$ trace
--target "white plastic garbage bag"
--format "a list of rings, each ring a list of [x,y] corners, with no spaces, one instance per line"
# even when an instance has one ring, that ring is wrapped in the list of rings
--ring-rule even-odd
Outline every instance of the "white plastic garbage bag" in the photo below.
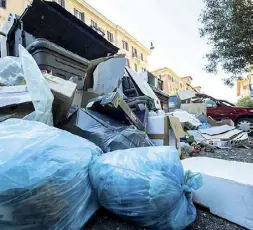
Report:
[[[5,57],[0,59],[0,86],[12,86],[21,85],[25,84],[25,81],[22,67],[20,61],[18,57]]]
[[[26,116],[24,119],[28,120],[39,121],[48,125],[52,126],[53,124],[52,105],[54,98],[52,93],[50,89],[37,64],[34,59],[26,49],[19,44],[19,51],[20,59],[26,82],[35,110],[34,112]]]

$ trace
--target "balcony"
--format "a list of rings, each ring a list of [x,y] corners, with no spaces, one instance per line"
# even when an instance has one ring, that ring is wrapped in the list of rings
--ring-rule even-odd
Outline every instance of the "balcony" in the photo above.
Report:
[[[89,26],[99,34],[104,37],[105,35],[105,33],[103,29],[95,26],[90,25],[92,26]]]

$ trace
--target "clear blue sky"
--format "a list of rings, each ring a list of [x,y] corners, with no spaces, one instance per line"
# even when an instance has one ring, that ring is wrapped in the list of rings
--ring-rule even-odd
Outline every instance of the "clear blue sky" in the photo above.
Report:
[[[204,92],[214,97],[228,100],[234,102],[236,101],[236,88],[231,89],[223,85],[222,80],[220,80],[226,76],[223,72],[217,75],[207,74],[203,69],[206,61],[203,57],[210,48],[203,39],[200,38],[198,30],[199,26],[198,18],[203,6],[202,0],[114,0],[85,0],[90,4],[115,23],[121,26],[129,32],[140,41],[149,47],[152,40],[154,42],[155,48],[149,58],[149,69],[152,70],[163,67],[169,67],[180,76],[193,76],[193,85],[199,85],[203,87]]]

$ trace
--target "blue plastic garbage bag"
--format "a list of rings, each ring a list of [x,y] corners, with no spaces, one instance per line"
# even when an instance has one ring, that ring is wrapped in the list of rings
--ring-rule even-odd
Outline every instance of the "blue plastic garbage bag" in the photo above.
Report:
[[[4,122],[0,123],[0,229],[9,230],[76,230],[81,229],[98,208],[98,203],[90,185],[88,173],[89,164],[95,160],[102,152],[97,146],[87,140],[58,129],[51,127],[39,122],[15,119],[11,119]]]
[[[201,187],[202,183],[202,179],[200,174],[194,174],[190,172],[185,173],[178,155],[178,151],[173,147],[144,147],[132,149],[116,151],[102,155],[90,168],[90,177],[93,188],[97,195],[100,205],[123,218],[136,224],[136,225],[148,227],[159,230],[178,229],[183,229],[194,221],[196,217],[196,209],[193,204],[192,199],[192,191]]]

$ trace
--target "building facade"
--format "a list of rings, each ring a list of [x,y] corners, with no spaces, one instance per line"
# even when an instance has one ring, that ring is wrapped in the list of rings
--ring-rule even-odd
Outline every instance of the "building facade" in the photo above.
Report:
[[[197,91],[197,92],[201,92],[201,88],[200,86],[194,87],[191,86],[192,81],[192,77],[191,76],[181,77],[175,73],[175,72],[170,69],[166,67],[152,71],[152,74],[156,76],[157,78],[162,80],[164,85],[163,86],[163,91],[170,95],[176,94],[178,92],[189,89],[193,89]]]
[[[74,15],[79,19],[85,23],[90,26],[101,35],[105,37],[106,39],[119,48],[120,48],[119,53],[126,55],[127,63],[129,67],[137,72],[141,72],[147,70],[148,66],[148,56],[150,55],[151,51],[142,44],[124,29],[111,21],[83,0],[49,0],[56,2]],[[10,12],[13,12],[19,15],[21,15],[24,10],[31,0],[0,0],[0,23],[3,24],[6,20]]]
[[[183,90],[190,89],[189,85],[191,85],[192,78],[190,76],[184,77],[182,78],[173,71],[170,69],[166,67],[159,69],[153,71],[152,74],[163,81],[164,86],[163,87],[164,92],[165,92],[170,95],[176,94],[178,92]]]
[[[250,90],[249,86],[253,81],[253,74],[251,74],[247,76],[248,77],[242,80],[237,81],[236,83],[237,91],[237,95],[238,99],[244,97],[250,96]]]

